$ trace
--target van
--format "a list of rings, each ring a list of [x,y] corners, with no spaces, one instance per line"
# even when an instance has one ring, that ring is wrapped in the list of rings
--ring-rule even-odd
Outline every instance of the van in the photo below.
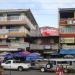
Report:
[[[40,70],[42,71],[40,72],[49,71],[55,71],[57,66],[58,65],[62,65],[64,69],[64,72],[73,72],[75,69],[75,59],[71,59],[67,58],[69,59],[63,58],[55,58],[57,59],[52,58],[50,59],[46,59],[51,62],[50,63],[50,64],[47,63],[46,65],[42,66]],[[51,66],[52,66],[52,67],[51,68]]]
[[[65,72],[72,71],[74,71],[75,69],[75,59],[71,59],[67,58],[68,59],[64,58],[60,58],[52,59],[53,58],[49,59],[50,61],[53,65],[53,70],[55,70],[57,66],[58,65],[62,65],[64,69]]]

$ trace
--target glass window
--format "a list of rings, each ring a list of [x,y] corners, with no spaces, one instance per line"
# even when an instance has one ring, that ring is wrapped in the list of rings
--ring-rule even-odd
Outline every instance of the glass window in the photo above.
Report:
[[[68,62],[66,61],[57,61],[58,64],[68,64]]]
[[[6,64],[10,64],[11,62],[12,61],[7,61]]]
[[[20,63],[20,61],[13,61],[13,63]]]

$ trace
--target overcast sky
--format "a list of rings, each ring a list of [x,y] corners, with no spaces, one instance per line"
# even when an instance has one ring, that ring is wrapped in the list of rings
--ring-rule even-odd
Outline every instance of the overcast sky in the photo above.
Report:
[[[75,8],[75,0],[0,0],[0,9],[26,9],[30,8],[37,22],[40,27],[44,26],[57,27],[58,27],[58,8]]]

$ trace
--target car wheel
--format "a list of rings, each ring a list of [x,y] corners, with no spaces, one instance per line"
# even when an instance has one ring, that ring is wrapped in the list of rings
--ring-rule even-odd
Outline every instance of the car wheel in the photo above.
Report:
[[[23,67],[18,67],[18,71],[23,71]]]
[[[41,68],[41,72],[45,72],[45,69],[43,68]]]
[[[47,63],[46,68],[50,68],[50,65],[48,64]]]

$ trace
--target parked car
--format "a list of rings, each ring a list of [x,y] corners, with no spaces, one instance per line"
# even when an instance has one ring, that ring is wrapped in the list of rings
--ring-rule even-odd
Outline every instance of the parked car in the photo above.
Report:
[[[5,69],[15,69],[21,71],[25,69],[26,70],[30,69],[31,68],[31,64],[30,63],[26,63],[14,60],[8,60],[6,61],[2,63],[1,62],[1,66]]]
[[[40,59],[35,60],[37,61],[32,61],[31,63],[32,69],[35,69],[40,70],[40,68],[48,63],[48,60]]]

